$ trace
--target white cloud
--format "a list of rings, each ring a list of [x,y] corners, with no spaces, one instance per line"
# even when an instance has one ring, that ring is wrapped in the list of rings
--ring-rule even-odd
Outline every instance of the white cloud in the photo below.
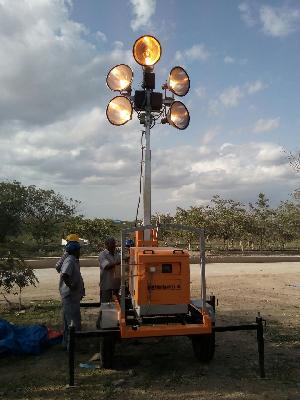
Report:
[[[120,50],[124,48],[124,43],[121,41],[114,41],[113,44],[114,48]]]
[[[210,55],[203,44],[199,45],[195,45],[193,46],[189,49],[187,49],[185,53],[187,57],[191,59],[192,60],[197,60],[206,61],[209,56]]]
[[[263,163],[263,167],[269,167],[274,168],[278,162],[280,166],[286,165],[286,157],[283,152],[283,148],[280,146],[270,143],[266,142],[268,143],[263,143],[259,146],[257,146],[258,151],[256,156],[256,160],[257,160],[259,164]]]
[[[109,125],[106,120],[104,110],[97,107],[85,113],[42,127],[18,130],[9,136],[0,136],[0,144],[2,151],[0,174],[12,179],[22,177],[22,183],[49,185],[53,188],[63,188],[69,196],[73,187],[78,187],[73,196],[84,201],[84,207],[89,210],[89,214],[96,215],[110,216],[114,209],[118,210],[116,216],[128,215],[129,211],[122,208],[127,205],[120,205],[120,193],[128,199],[129,203],[134,203],[138,193],[138,176],[140,159],[138,127],[137,121],[118,128]],[[236,199],[243,199],[268,189],[278,194],[287,193],[297,180],[280,146],[272,143],[247,143],[240,145],[225,143],[220,146],[213,145],[213,140],[220,132],[220,127],[213,127],[202,134],[202,142],[200,146],[190,145],[165,149],[156,148],[152,158],[153,198],[154,210],[169,211],[172,206],[189,206],[209,199],[216,193]],[[164,193],[168,191],[167,200]]]
[[[261,119],[257,120],[253,130],[256,133],[267,132],[275,129],[279,127],[280,123],[280,117],[276,117],[278,118],[270,119]]]
[[[274,37],[284,37],[299,30],[300,16],[300,8],[285,6],[278,7],[267,5],[260,5],[256,3],[250,3],[243,2],[238,7],[242,19],[248,27],[259,26],[264,34]]]
[[[225,56],[224,59],[224,63],[227,64],[231,64],[235,63],[235,59],[233,57],[229,56]]]
[[[211,99],[208,104],[208,110],[211,115],[216,115],[220,114],[221,107],[230,108],[237,107],[240,103],[243,98],[247,96],[252,95],[268,87],[266,84],[259,80],[256,81],[249,82],[241,86],[238,85],[229,87],[223,90],[215,99]]]
[[[262,24],[262,28],[264,33],[271,36],[276,37],[283,37],[288,35],[298,30],[299,30],[300,16],[300,9],[295,9],[284,7],[280,7],[262,6],[260,10],[260,20]]]
[[[156,0],[130,0],[130,2],[133,8],[134,19],[132,20],[130,25],[133,30],[133,31],[137,31],[138,29],[146,27],[150,27],[151,17],[154,15],[156,6]]]
[[[210,115],[212,115],[216,116],[220,114],[220,103],[218,99],[210,99],[208,103],[208,111]]]
[[[219,95],[219,99],[220,101],[226,108],[233,107],[237,106],[242,98],[244,97],[244,94],[242,90],[239,86],[234,86],[236,87],[230,87],[226,89]]]
[[[253,94],[262,90],[268,87],[266,84],[259,80],[249,83],[246,84],[246,89],[248,93],[249,94]]]
[[[3,2],[0,11],[0,120],[2,124],[8,121],[19,121],[31,125],[48,123],[57,118],[62,118],[71,112],[99,103],[106,93],[104,76],[112,65],[121,61],[125,62],[131,58],[130,51],[115,49],[109,53],[104,53],[100,55],[95,47],[87,41],[85,36],[87,29],[83,25],[73,21],[69,17],[69,10],[63,1],[48,1],[24,2],[16,0]]]
[[[203,134],[202,139],[201,141],[203,145],[208,145],[218,134],[220,129],[219,127],[215,127],[208,130]]]
[[[181,60],[188,61],[193,61],[197,60],[201,61],[205,61],[209,58],[210,54],[208,50],[206,48],[204,44],[197,44],[192,46],[192,47],[181,52],[182,51],[176,51],[175,56],[176,61],[183,61]]]
[[[274,187],[281,187],[288,195],[289,187],[293,186],[297,181],[296,175],[291,169],[282,151],[281,147],[273,143],[247,143],[240,145],[226,143],[218,148],[211,146],[206,148],[206,152],[200,154],[200,148],[184,149],[180,159],[179,165],[172,165],[172,172],[175,176],[179,170],[185,171],[189,178],[180,185],[173,189],[170,203],[190,205],[210,199],[212,195],[217,193],[224,196],[247,201],[256,196],[261,191],[274,193]],[[175,148],[172,153],[168,153],[169,158],[176,158]],[[188,161],[183,163],[184,153]],[[160,181],[161,187],[164,183]]]
[[[136,133],[139,124],[132,122],[118,130],[118,141],[115,140],[116,129],[106,121],[105,110],[95,107],[89,111],[76,114],[66,119],[43,126],[19,129],[8,137],[0,134],[0,145],[3,152],[3,162],[0,167],[0,175],[12,178],[19,176],[27,177],[28,172],[31,180],[44,182],[51,181],[53,185],[63,184],[67,185],[84,183],[93,179],[104,184],[113,185],[121,181],[125,171],[128,176],[134,176],[138,173],[139,139]]]
[[[100,40],[104,42],[107,42],[107,36],[105,35],[106,34],[100,31],[97,31],[96,33],[96,37]]]
[[[244,3],[239,4],[238,8],[240,12],[242,20],[246,23],[247,26],[251,27],[255,25],[256,23],[256,18],[254,10],[250,5],[250,4],[244,2]]]
[[[195,88],[196,95],[201,98],[204,98],[206,95],[206,88],[203,86],[197,86],[199,87]]]

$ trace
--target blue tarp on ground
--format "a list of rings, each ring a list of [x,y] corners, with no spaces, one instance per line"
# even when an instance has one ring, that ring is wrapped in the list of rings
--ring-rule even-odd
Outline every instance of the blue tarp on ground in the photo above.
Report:
[[[5,320],[0,319],[0,356],[4,354],[40,354],[43,349],[48,345],[53,343],[53,339],[49,339],[48,334],[48,330],[46,326],[40,325],[36,325],[20,326],[12,324]]]

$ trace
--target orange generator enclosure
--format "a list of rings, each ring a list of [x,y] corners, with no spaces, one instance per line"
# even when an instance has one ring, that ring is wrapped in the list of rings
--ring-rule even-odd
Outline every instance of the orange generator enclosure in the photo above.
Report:
[[[188,306],[190,302],[190,279],[189,254],[187,251],[174,248],[160,247],[130,247],[129,280],[129,290],[131,294],[133,305],[136,311],[139,316],[182,314],[188,313]]]

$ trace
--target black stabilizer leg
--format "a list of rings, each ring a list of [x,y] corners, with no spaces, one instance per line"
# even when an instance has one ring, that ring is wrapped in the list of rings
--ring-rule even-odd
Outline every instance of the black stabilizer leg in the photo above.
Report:
[[[210,301],[208,302],[212,305],[214,312],[216,308],[216,297],[213,295],[210,296]]]
[[[259,360],[260,376],[261,378],[265,378],[264,358],[264,345],[263,326],[263,320],[261,316],[259,314],[256,318],[257,330],[257,338],[258,350]]]
[[[69,371],[69,387],[74,387],[74,364],[75,344],[75,327],[72,323],[69,327],[69,342],[68,351]]]

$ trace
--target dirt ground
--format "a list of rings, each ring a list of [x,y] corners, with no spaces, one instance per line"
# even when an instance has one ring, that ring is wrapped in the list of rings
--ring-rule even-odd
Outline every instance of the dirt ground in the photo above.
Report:
[[[80,368],[78,363],[87,361],[98,349],[97,340],[84,340],[78,346],[76,356],[76,381],[79,386],[75,389],[64,389],[67,382],[67,356],[58,345],[35,357],[18,357],[0,358],[0,398],[7,399],[84,399],[175,399],[241,399],[300,400],[300,262],[283,262],[278,263],[240,264],[207,264],[207,294],[214,293],[218,299],[217,316],[217,325],[248,323],[254,322],[258,311],[267,321],[265,332],[265,355],[266,379],[259,378],[258,367],[257,346],[254,332],[217,333],[215,358],[207,365],[198,363],[194,357],[189,339],[185,338],[172,338],[127,342],[119,344],[116,349],[114,370],[91,370]],[[27,303],[34,302],[37,306],[41,301],[58,299],[58,275],[54,269],[41,269],[36,271],[40,282],[39,287],[26,289],[23,298]],[[86,301],[98,300],[99,268],[81,268],[87,291]],[[57,305],[54,311],[36,316],[36,322],[56,324],[59,311]],[[192,293],[193,297],[197,297],[199,290],[199,266],[193,265],[191,269]],[[83,310],[84,329],[95,324],[95,311]],[[24,314],[15,314],[10,320],[23,322],[28,320]],[[31,316],[29,321],[33,322],[35,317]]]

